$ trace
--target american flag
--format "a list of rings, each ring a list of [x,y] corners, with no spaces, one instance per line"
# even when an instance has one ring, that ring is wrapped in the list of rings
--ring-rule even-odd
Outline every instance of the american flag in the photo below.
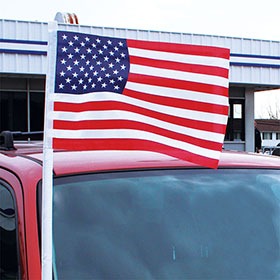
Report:
[[[159,152],[204,166],[213,168],[217,167],[223,144],[227,121],[228,111],[228,92],[229,50],[224,48],[150,41],[143,41],[64,31],[58,31],[57,36],[55,76],[53,98],[54,102],[53,121],[53,148],[58,149],[83,150],[141,150]]]

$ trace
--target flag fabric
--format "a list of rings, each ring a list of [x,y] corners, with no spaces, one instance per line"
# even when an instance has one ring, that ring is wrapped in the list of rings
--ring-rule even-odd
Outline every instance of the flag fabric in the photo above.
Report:
[[[148,41],[135,40],[64,31],[57,31],[56,61],[55,70],[54,93],[52,97],[54,103],[52,115],[53,125],[52,135],[54,149],[86,150],[139,150],[159,152],[204,166],[213,168],[217,167],[220,155],[222,149],[228,114],[228,93],[229,49],[219,47]]]

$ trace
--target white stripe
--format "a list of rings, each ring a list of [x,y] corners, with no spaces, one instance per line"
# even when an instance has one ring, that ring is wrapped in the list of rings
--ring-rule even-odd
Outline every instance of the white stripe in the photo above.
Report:
[[[93,121],[102,120],[126,120],[140,122],[146,124],[148,124],[164,129],[196,138],[215,142],[219,143],[223,143],[224,135],[218,133],[205,131],[186,127],[174,124],[164,121],[158,120],[154,118],[142,115],[136,113],[117,110],[109,110],[107,111],[98,111],[74,112],[63,112],[57,111],[52,113],[50,117],[54,120],[73,121],[80,121],[95,120]]]
[[[228,83],[229,85],[228,79],[221,77],[201,74],[195,73],[186,72],[174,70],[157,68],[153,67],[146,66],[133,64],[130,64],[130,73],[147,75],[166,78],[186,81],[190,82],[194,82],[201,83],[223,87],[228,88]]]
[[[173,116],[189,119],[202,121],[214,123],[219,124],[227,124],[227,116],[218,114],[202,112],[192,110],[177,108],[169,106],[160,105],[140,100],[126,96],[122,94],[118,94],[109,92],[99,92],[97,93],[90,93],[81,95],[65,94],[58,94],[56,93],[53,95],[54,101],[75,103],[77,104],[85,102],[98,101],[116,101],[141,107],[147,109]]]
[[[227,69],[229,68],[229,61],[230,60],[221,58],[205,56],[194,55],[180,54],[167,52],[148,50],[128,47],[129,55],[147,58],[168,61],[177,62],[207,66],[212,66],[219,67]]]
[[[173,88],[169,88],[151,85],[148,85],[140,83],[130,82],[128,81],[126,84],[126,88],[130,90],[137,91],[148,94],[156,95],[166,97],[176,98],[195,101],[208,103],[220,105],[228,106],[228,97],[218,95],[214,94],[211,94],[196,92],[188,90],[184,90]]]
[[[39,51],[47,51],[48,46],[46,45],[27,44],[13,43],[0,42],[0,48],[14,50]]]
[[[152,133],[144,131],[132,130],[128,129],[124,129],[92,130],[59,130],[53,129],[53,137],[56,138],[79,139],[132,139],[147,140],[159,143],[170,146],[174,148],[182,149],[206,157],[214,159],[219,159],[220,155],[220,152],[211,150],[187,143],[162,136]]]

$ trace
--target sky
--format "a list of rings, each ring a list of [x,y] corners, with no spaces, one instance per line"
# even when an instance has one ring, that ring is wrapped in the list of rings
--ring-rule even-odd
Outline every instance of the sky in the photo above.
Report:
[[[10,19],[32,21],[40,21],[47,22],[53,20],[57,12],[64,12],[75,13],[78,17],[79,23],[83,25],[126,28],[135,29],[178,32],[248,38],[280,41],[280,23],[279,18],[280,4],[279,0],[206,0],[142,0],[138,1],[132,0],[79,0],[49,0],[45,1],[31,0],[15,0],[11,1],[5,1],[0,10],[0,19]],[[280,102],[280,91],[270,91],[263,93],[257,93],[255,96],[256,117],[266,117],[268,106],[274,107],[276,101]]]

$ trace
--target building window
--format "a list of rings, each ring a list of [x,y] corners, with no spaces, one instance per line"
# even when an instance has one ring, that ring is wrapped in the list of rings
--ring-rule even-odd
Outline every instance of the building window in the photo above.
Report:
[[[276,139],[279,140],[280,140],[280,132],[276,133]]]
[[[0,249],[0,279],[20,279],[19,263],[18,244],[17,233],[16,210],[13,197],[11,193],[4,184],[0,183]]]
[[[45,78],[16,78],[0,77],[1,88],[0,89],[0,102],[1,106],[0,111],[0,131],[8,130],[13,131],[21,131],[25,132],[34,131],[43,131],[44,114]]]
[[[272,140],[272,132],[263,132],[263,140]]]

